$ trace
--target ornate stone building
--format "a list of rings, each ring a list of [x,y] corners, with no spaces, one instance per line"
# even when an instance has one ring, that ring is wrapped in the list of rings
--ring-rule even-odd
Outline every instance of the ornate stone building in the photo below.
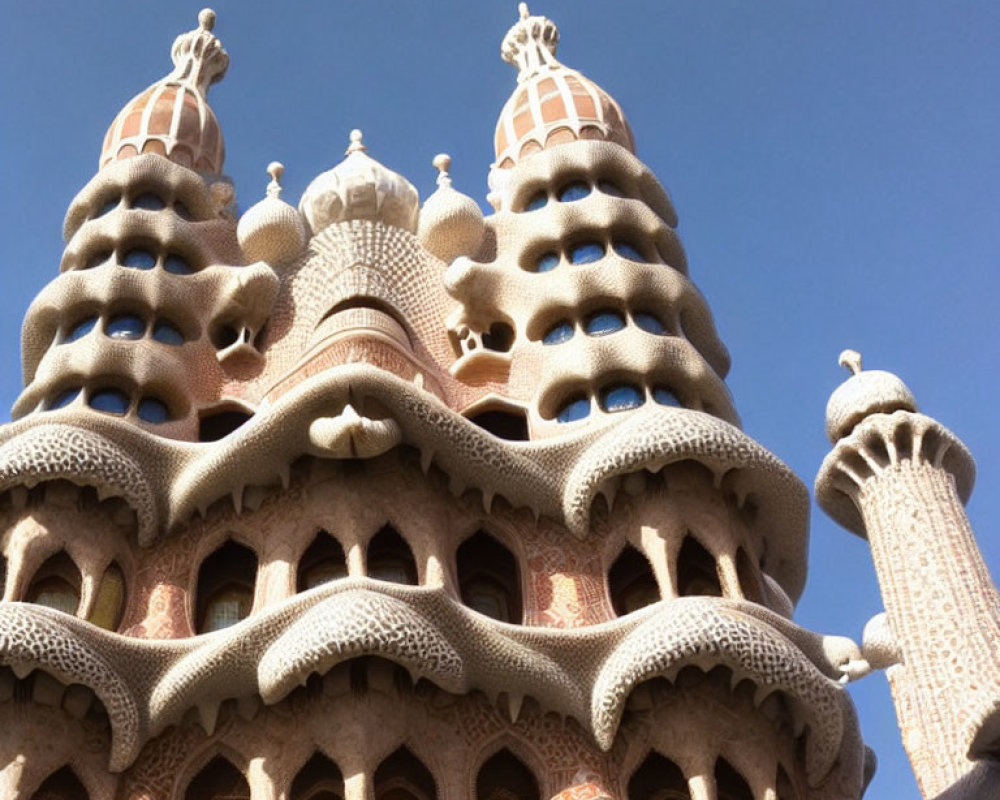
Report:
[[[847,800],[860,797],[872,768],[844,682],[886,668],[914,769],[926,797],[985,798],[1000,795],[993,759],[1000,750],[998,599],[963,515],[974,469],[965,448],[943,426],[918,413],[908,389],[888,373],[862,371],[855,353],[843,359],[855,373],[830,399],[827,428],[834,446],[816,484],[819,501],[841,524],[870,539],[887,609],[867,627],[864,645],[802,629],[790,617],[804,584],[809,495],[800,479],[743,431],[724,380],[730,363],[706,303],[691,281],[670,197],[634,152],[633,134],[618,103],[592,80],[556,60],[556,25],[523,9],[501,45],[518,81],[497,122],[488,215],[451,184],[448,156],[437,156],[438,189],[422,203],[410,182],[370,156],[360,131],[350,133],[345,160],[313,179],[296,208],[281,198],[282,165],[272,164],[265,198],[238,216],[220,127],[206,99],[229,65],[209,10],[172,47],[173,71],[127,103],[106,132],[98,172],[69,206],[61,271],[29,308],[23,334],[24,389],[0,435],[0,797],[13,800],[400,799]]]

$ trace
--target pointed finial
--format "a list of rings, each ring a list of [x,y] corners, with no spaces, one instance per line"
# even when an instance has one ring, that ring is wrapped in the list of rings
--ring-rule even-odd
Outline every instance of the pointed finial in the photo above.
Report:
[[[852,374],[857,375],[862,371],[862,357],[860,353],[851,349],[846,349],[839,355],[839,365],[849,370]]]
[[[517,68],[519,83],[543,69],[557,67],[559,63],[555,56],[559,39],[559,31],[554,22],[542,16],[531,16],[526,3],[522,2],[518,5],[519,19],[508,31],[501,44],[501,55],[503,60]]]
[[[199,11],[198,18],[199,28],[206,31],[211,32],[214,28],[216,20],[216,14],[212,8],[206,8]]]
[[[272,178],[267,188],[267,196],[277,198],[279,198],[282,190],[280,183],[281,178],[284,172],[284,166],[281,162],[274,161],[269,164],[267,168],[267,173]]]
[[[198,13],[198,28],[177,37],[170,52],[176,69],[165,80],[183,82],[196,89],[204,96],[209,86],[221,80],[228,68],[230,58],[218,38],[212,33],[216,20],[216,13],[211,9],[207,8]]]
[[[519,14],[521,21],[526,20],[530,15],[528,6],[526,2],[520,2],[518,6]]]
[[[437,179],[437,185],[448,187],[452,186],[452,181],[449,174],[451,159],[450,154],[442,153],[434,157],[432,164],[439,172]]]
[[[350,133],[350,144],[345,152],[349,155],[353,153],[366,151],[367,149],[363,142],[363,132],[359,129],[353,129]]]

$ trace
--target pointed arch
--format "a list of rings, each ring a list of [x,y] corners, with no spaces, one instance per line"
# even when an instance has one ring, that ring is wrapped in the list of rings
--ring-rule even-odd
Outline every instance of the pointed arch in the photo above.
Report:
[[[728,763],[721,755],[716,761],[715,768],[715,778],[717,786],[717,794],[718,800],[754,800],[754,795],[748,784],[741,774]]]
[[[47,559],[38,570],[32,580],[25,597],[27,602],[45,606],[73,615],[77,614],[80,602],[82,578],[79,568],[65,550],[61,550]]]
[[[437,796],[436,782],[427,768],[407,747],[401,746],[381,762],[374,775],[373,785],[375,800],[434,800]]]
[[[322,753],[317,751],[312,756],[299,771],[293,780],[287,800],[341,800],[344,796],[344,779],[341,771],[335,763]]]
[[[520,623],[523,617],[523,611],[520,570],[513,554],[496,539],[481,529],[462,543],[456,554],[456,563],[460,593],[463,603],[476,611],[503,622]]]
[[[505,748],[497,752],[480,767],[476,779],[476,800],[540,800],[540,791],[537,779],[528,767],[509,750]]]
[[[339,541],[324,530],[320,530],[302,556],[299,562],[297,572],[297,591],[301,592],[334,580],[347,577],[346,555]]]
[[[650,564],[646,557],[630,544],[626,544],[610,569],[608,575],[608,587],[613,608],[619,617],[661,600],[661,594]]]
[[[207,763],[189,783],[184,795],[185,800],[250,800],[250,789],[245,776],[228,760],[220,754]]]
[[[676,561],[677,587],[679,596],[723,596],[716,561],[696,537],[688,533],[682,542]]]
[[[399,533],[392,526],[387,524],[369,541],[367,553],[367,573],[370,578],[404,584],[416,585],[418,573],[411,548]]]
[[[252,607],[257,571],[257,558],[253,551],[231,540],[225,543],[204,560],[199,570],[196,597],[196,630],[200,633],[216,631],[234,624],[248,616]]]
[[[48,777],[31,797],[31,800],[88,800],[89,794],[72,769],[68,766],[64,766]]]
[[[692,800],[688,784],[680,768],[672,761],[655,751],[651,751],[629,779],[627,790],[627,800]]]

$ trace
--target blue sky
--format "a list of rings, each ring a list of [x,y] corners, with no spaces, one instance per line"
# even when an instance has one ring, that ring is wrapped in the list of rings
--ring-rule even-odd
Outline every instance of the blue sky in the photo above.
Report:
[[[735,363],[728,381],[748,432],[787,461],[809,486],[828,447],[822,430],[826,399],[845,374],[835,364],[841,348],[858,348],[868,367],[894,370],[909,384],[923,410],[954,430],[976,455],[980,474],[969,512],[994,576],[1000,568],[1000,540],[993,536],[1000,513],[1000,438],[994,410],[1000,354],[995,328],[1000,280],[1000,114],[998,104],[1000,6],[990,1],[804,3],[799,0],[689,2],[549,0],[531,6],[560,23],[560,60],[585,72],[620,100],[634,130],[639,154],[674,196],[693,278],[706,296]],[[244,209],[263,196],[268,161],[286,163],[285,198],[294,203],[311,178],[340,160],[351,127],[363,128],[370,154],[408,177],[425,197],[434,189],[433,155],[449,151],[456,187],[484,202],[495,118],[514,85],[515,72],[499,59],[499,41],[517,15],[514,1],[267,3],[229,0],[217,3],[217,32],[233,58],[228,76],[209,95],[227,138],[227,166]],[[9,408],[20,389],[18,344],[21,319],[31,299],[59,270],[62,217],[73,195],[95,174],[102,135],[122,104],[168,70],[172,37],[194,26],[199,4],[179,3],[3,3],[0,36],[0,263],[6,284],[0,302],[0,407]],[[796,620],[815,629],[859,637],[864,622],[881,607],[866,543],[834,526],[817,508],[813,516],[810,580]],[[881,759],[869,797],[919,798],[901,748],[884,678],[876,674],[854,688],[865,736]]]

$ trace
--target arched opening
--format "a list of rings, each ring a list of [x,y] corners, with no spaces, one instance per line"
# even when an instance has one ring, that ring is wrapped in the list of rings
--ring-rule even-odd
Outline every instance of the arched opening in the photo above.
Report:
[[[217,631],[235,624],[249,615],[252,606],[257,569],[257,557],[251,550],[230,540],[202,562],[199,572],[197,594],[196,626],[199,633]]]
[[[679,596],[722,596],[722,591],[715,560],[699,541],[691,535],[687,535],[684,539],[677,557],[677,588]]]
[[[189,784],[184,796],[186,800],[250,800],[250,788],[243,774],[226,759],[218,755],[204,767]]]
[[[34,576],[26,595],[26,601],[58,610],[74,616],[79,608],[82,581],[80,572],[76,565],[65,551],[61,551],[45,561]]]
[[[459,546],[456,556],[457,573],[462,601],[473,610],[503,622],[520,623],[522,619],[521,581],[517,562],[512,553],[486,532],[479,531]]]
[[[251,418],[251,414],[241,409],[224,407],[204,414],[199,420],[199,442],[219,441],[234,432]]]
[[[299,771],[292,783],[288,800],[342,800],[344,793],[344,785],[342,773],[334,762],[321,753],[316,752]]]
[[[126,596],[124,575],[117,563],[112,563],[105,571],[98,588],[94,603],[88,621],[107,630],[116,631],[120,625],[124,609]]]
[[[89,794],[70,767],[66,766],[58,770],[47,778],[31,797],[31,800],[87,800]]]
[[[507,749],[502,749],[482,765],[476,779],[476,800],[540,800],[540,791],[536,778],[528,768]]]
[[[392,526],[386,525],[373,537],[368,546],[367,561],[367,573],[369,577],[379,580],[412,585],[417,585],[417,570],[413,555],[408,544]]]
[[[648,560],[631,545],[627,545],[609,569],[608,583],[612,606],[619,617],[661,600],[660,591]]]
[[[326,531],[320,530],[300,560],[297,573],[297,591],[302,592],[331,581],[347,577],[347,569],[345,553],[340,543]]]
[[[655,751],[650,753],[630,778],[627,789],[628,800],[691,800],[690,790],[682,772],[673,762]]]
[[[745,599],[763,605],[763,593],[760,576],[742,547],[737,548],[736,564],[738,579]]]
[[[715,771],[715,777],[717,785],[717,794],[718,800],[754,800],[754,795],[744,778],[724,759],[720,757],[716,760]]]
[[[513,441],[527,441],[529,437],[527,418],[523,410],[509,407],[487,409],[468,418],[470,422],[498,438]]]
[[[436,784],[432,775],[422,763],[404,746],[396,750],[383,761],[376,770],[374,776],[374,792],[375,800],[434,800],[436,796]]]

